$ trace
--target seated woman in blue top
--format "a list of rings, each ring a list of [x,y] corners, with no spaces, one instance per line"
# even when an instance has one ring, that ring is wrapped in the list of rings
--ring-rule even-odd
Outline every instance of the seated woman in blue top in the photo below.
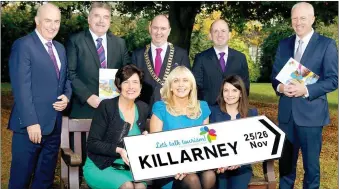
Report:
[[[143,80],[143,72],[134,65],[126,65],[117,71],[115,78],[115,85],[120,92],[120,96],[110,99],[106,99],[101,102],[95,112],[92,120],[87,143],[88,156],[83,169],[83,174],[88,185],[94,189],[132,189],[136,188],[141,189],[147,189],[146,182],[134,182],[132,174],[128,167],[129,163],[126,150],[124,149],[122,139],[126,136],[148,134],[145,130],[148,113],[148,104],[135,99],[140,95],[141,88],[141,84]]]
[[[168,131],[170,130],[184,128],[201,125],[209,123],[210,110],[206,102],[197,100],[197,95],[196,82],[194,77],[190,70],[183,66],[179,66],[172,70],[164,84],[163,88],[160,91],[162,100],[155,103],[152,108],[152,115],[150,123],[150,132]],[[211,188],[215,185],[216,177],[214,171],[208,170],[197,174],[193,173],[189,174],[183,173],[178,173],[175,177],[155,180],[157,187],[168,188],[189,188],[194,189]]]
[[[223,80],[219,95],[217,100],[218,104],[210,107],[211,111],[210,119],[210,123],[220,122],[254,116],[258,115],[257,109],[249,109],[248,97],[244,83],[240,77],[236,75],[227,77]],[[221,173],[218,175],[219,189],[247,189],[249,183],[252,175],[252,170],[251,165],[246,165],[240,166],[231,166],[217,169],[217,173]]]

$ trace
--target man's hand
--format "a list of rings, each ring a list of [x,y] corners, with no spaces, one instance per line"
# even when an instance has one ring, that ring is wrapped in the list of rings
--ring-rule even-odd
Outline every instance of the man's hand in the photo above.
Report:
[[[289,97],[293,97],[293,92],[292,94],[293,90],[292,92],[291,87],[290,85],[286,85],[281,83],[279,86],[279,91],[284,94],[284,95]]]
[[[120,154],[120,155],[122,159],[125,163],[126,164],[129,166],[129,160],[128,159],[126,150],[122,148],[118,147],[116,149],[116,153]]]
[[[230,166],[225,169],[226,170],[234,170],[240,168],[240,165],[236,165],[234,166]]]
[[[225,167],[220,167],[222,168],[219,168],[216,170],[217,174],[224,173],[225,171]]]
[[[294,97],[299,97],[303,96],[307,94],[307,90],[305,85],[301,83],[300,83],[297,81],[292,80],[290,86],[289,84],[291,93]]]
[[[37,143],[41,143],[42,134],[41,133],[40,125],[38,124],[33,124],[35,125],[31,125],[27,127],[27,131],[29,136],[29,138],[32,142],[36,144]]]
[[[54,103],[53,104],[53,108],[57,111],[62,111],[66,108],[69,101],[69,100],[65,95],[61,95],[56,99],[60,99],[61,100]]]
[[[87,102],[91,107],[96,108],[98,107],[101,101],[99,97],[96,95],[91,95],[87,100]]]

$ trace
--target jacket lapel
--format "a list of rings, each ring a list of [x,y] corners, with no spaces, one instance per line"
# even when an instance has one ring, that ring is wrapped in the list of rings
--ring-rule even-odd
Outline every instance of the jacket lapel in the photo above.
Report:
[[[232,49],[228,47],[228,52],[226,64],[225,68],[225,72],[223,72],[223,75],[227,75],[226,74],[231,66],[232,66],[233,62],[235,62],[234,59],[234,53],[233,49]],[[220,65],[219,66],[220,68]]]
[[[307,61],[309,57],[313,57],[311,56],[315,51],[315,49],[317,45],[319,36],[318,34],[314,32],[304,52],[300,61],[301,64],[306,67],[309,68],[310,65],[308,65],[309,63],[307,62],[313,62],[311,61]]]
[[[154,71],[154,64],[152,54],[152,50],[153,49],[149,48],[148,54],[151,64],[151,65]],[[145,48],[145,50],[146,50],[146,49]]]
[[[62,53],[62,51],[58,45],[56,45],[56,44],[53,40],[53,45],[54,45],[57,51],[61,66],[60,64],[59,78],[60,76],[59,81],[61,77],[62,79],[64,74],[65,72],[66,74],[65,70],[65,67],[66,63],[65,65],[66,60],[63,58],[65,58]]]
[[[114,44],[118,44],[117,43],[110,32],[109,31],[106,35],[107,41],[107,67],[110,68],[115,68],[116,60],[119,55],[118,54],[118,50],[116,49],[114,49]]]
[[[221,67],[219,63],[219,60],[213,47],[212,46],[209,50],[208,48],[208,57],[211,61],[210,64],[214,65],[217,69],[220,74],[224,74],[223,73],[221,69]]]
[[[32,34],[32,35],[34,39],[38,50],[40,51],[41,55],[43,55],[42,59],[48,60],[48,63],[46,63],[50,65],[45,65],[51,70],[53,70],[53,75],[54,73],[56,80],[57,78],[57,74],[55,70],[53,61],[52,60],[44,46],[44,45],[39,38],[35,31]],[[59,55],[59,52],[58,53]]]
[[[95,63],[97,64],[98,68],[102,67],[100,65],[99,57],[96,50],[96,45],[93,40],[93,38],[89,31],[89,29],[87,29],[85,33],[85,41],[87,45],[95,60]]]

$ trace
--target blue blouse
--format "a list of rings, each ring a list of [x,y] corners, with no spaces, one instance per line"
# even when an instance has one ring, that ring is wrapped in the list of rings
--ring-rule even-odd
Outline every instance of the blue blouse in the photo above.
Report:
[[[228,113],[222,112],[219,106],[220,105],[213,105],[215,106],[210,106],[211,113],[210,118],[210,123],[220,122],[225,121],[231,120],[231,116]],[[258,116],[258,110],[254,108],[248,110],[248,117],[257,116]],[[239,112],[236,116],[236,119],[241,119],[240,114]]]
[[[169,113],[166,109],[166,104],[162,101],[158,101],[153,105],[152,109],[152,113],[156,115],[163,123],[163,131],[186,128],[189,127],[203,125],[203,121],[211,114],[211,112],[206,101],[199,101],[201,110],[201,116],[196,119],[191,119],[186,116],[187,115],[174,116]]]

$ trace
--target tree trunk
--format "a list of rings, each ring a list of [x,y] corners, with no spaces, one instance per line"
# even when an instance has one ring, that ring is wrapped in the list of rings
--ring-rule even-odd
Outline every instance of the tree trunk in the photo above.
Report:
[[[191,36],[193,28],[195,22],[195,18],[200,9],[201,5],[201,2],[171,2],[170,5],[169,15],[169,19],[171,26],[171,33],[169,37],[169,41],[175,45],[183,48],[187,50],[189,54]]]

